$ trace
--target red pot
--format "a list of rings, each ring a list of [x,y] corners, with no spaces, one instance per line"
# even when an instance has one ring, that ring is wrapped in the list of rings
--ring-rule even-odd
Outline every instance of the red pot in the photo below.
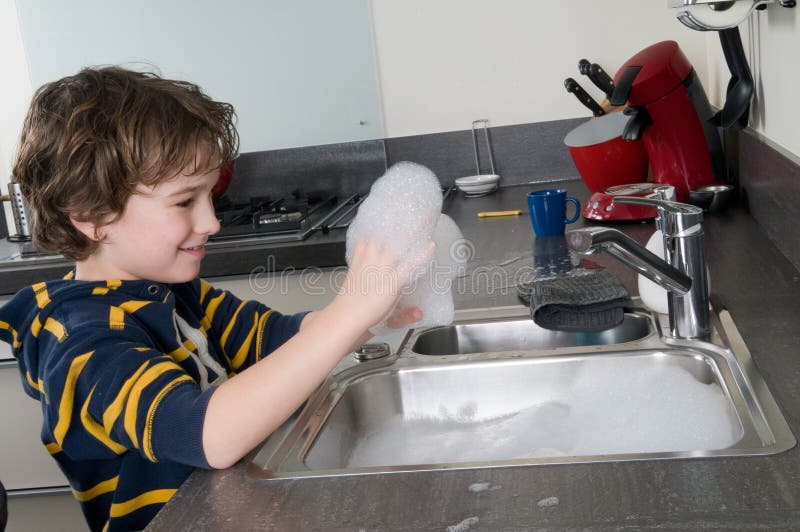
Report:
[[[622,138],[622,132],[629,118],[621,113],[612,113],[588,120],[570,132],[564,140],[581,177],[591,192],[601,192],[610,187],[647,181],[648,171],[648,157],[642,139],[626,140]]]
[[[231,161],[231,162],[221,167],[218,180],[212,189],[212,199],[217,199],[222,196],[227,189],[232,179],[235,169],[235,161]]]

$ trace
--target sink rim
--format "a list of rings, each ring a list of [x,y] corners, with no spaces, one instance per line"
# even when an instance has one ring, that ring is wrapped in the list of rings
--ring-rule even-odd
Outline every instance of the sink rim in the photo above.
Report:
[[[269,438],[248,465],[248,473],[257,479],[315,478],[334,476],[353,476],[408,472],[605,462],[768,455],[782,452],[795,447],[796,440],[767,386],[753,364],[746,346],[728,312],[712,313],[713,331],[712,342],[688,341],[663,337],[664,317],[636,307],[632,312],[644,312],[652,322],[651,334],[641,339],[620,344],[451,355],[418,355],[411,350],[416,331],[409,331],[394,354],[384,359],[352,365],[332,374],[312,397],[299,415],[289,420]],[[629,356],[655,351],[702,356],[713,361],[721,377],[720,382],[745,430],[742,439],[730,448],[707,451],[677,451],[514,459],[426,464],[374,466],[334,469],[310,469],[303,461],[348,386],[379,373],[423,370],[427,368],[461,364],[490,364],[546,357],[553,360],[602,356]],[[518,310],[514,307],[505,307],[506,316],[513,318]],[[475,320],[467,313],[457,317],[459,322]],[[477,319],[502,319],[493,308],[492,316],[483,316]]]

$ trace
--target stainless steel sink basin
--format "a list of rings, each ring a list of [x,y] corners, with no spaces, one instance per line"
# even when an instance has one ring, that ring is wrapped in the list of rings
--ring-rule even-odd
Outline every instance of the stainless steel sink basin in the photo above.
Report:
[[[641,339],[653,332],[650,322],[645,315],[629,312],[625,314],[623,322],[618,326],[598,332],[571,332],[553,331],[539,327],[531,320],[526,308],[525,315],[515,318],[499,319],[473,323],[464,323],[432,328],[420,333],[413,342],[412,351],[419,354],[430,355],[468,354],[486,352],[500,352],[567,347],[618,344]]]
[[[499,467],[542,464],[772,454],[794,447],[796,442],[767,387],[757,372],[729,314],[725,310],[716,317],[712,342],[682,341],[662,338],[660,318],[642,310],[631,311],[617,331],[597,336],[552,336],[536,331],[521,319],[528,311],[522,307],[461,312],[452,326],[410,332],[392,356],[361,363],[352,360],[340,366],[309,401],[304,410],[269,438],[250,465],[250,474],[266,479],[353,475],[422,470]]]

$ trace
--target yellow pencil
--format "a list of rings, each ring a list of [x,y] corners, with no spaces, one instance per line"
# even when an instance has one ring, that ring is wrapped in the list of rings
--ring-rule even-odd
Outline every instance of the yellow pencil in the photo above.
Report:
[[[479,212],[478,215],[479,218],[488,217],[513,216],[521,215],[523,211],[519,210],[509,210],[505,211],[493,211]]]

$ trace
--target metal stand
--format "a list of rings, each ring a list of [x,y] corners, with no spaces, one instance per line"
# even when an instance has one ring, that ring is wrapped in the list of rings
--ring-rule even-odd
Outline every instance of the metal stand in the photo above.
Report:
[[[472,133],[474,152],[476,167],[476,175],[482,175],[479,154],[476,126],[481,125],[484,133],[487,151],[490,164],[491,174],[495,175],[496,173],[494,165],[492,150],[488,129],[488,119],[479,119],[472,122]]]

